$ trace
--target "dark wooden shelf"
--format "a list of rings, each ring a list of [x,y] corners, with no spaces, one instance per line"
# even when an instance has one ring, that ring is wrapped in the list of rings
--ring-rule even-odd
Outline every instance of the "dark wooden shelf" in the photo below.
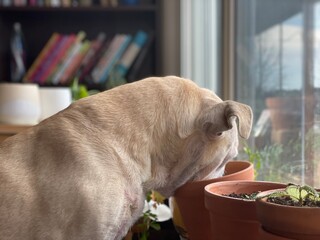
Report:
[[[156,10],[156,9],[155,5],[149,4],[148,5],[126,6],[109,7],[97,6],[91,6],[87,7],[83,6],[71,7],[39,7],[35,6],[17,7],[0,7],[0,13],[5,12],[113,12],[117,13],[122,12],[152,12]]]
[[[10,38],[13,24],[20,21],[26,42],[26,48],[27,68],[29,68],[53,32],[65,34],[76,33],[80,31],[84,31],[88,40],[94,40],[99,32],[105,32],[109,37],[119,33],[134,34],[140,30],[150,33],[154,33],[154,42],[151,47],[150,51],[147,55],[142,68],[135,80],[154,75],[162,75],[159,72],[159,58],[160,34],[159,19],[161,8],[160,0],[139,0],[142,2],[137,5],[120,5],[116,7],[105,7],[97,5],[90,6],[56,7],[22,6],[21,7],[13,6],[8,7],[0,6],[0,34],[1,38],[0,49],[0,77],[1,81],[9,81],[10,77]],[[100,88],[100,86],[87,86],[90,88]]]

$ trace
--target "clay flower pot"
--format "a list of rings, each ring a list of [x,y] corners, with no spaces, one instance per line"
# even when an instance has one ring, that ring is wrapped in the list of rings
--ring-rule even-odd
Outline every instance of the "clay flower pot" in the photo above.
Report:
[[[272,124],[273,130],[290,129],[298,128],[301,124],[301,115],[300,110],[296,107],[302,104],[301,103],[302,99],[297,96],[291,96],[281,97],[277,96],[279,97],[272,97],[266,98],[266,105],[270,111],[270,116]]]
[[[308,130],[314,123],[314,109],[316,105],[316,101],[314,97],[310,96],[302,98],[301,96],[295,95],[289,96],[282,96],[270,97],[266,98],[265,102],[270,114],[270,118],[272,126],[272,131],[271,135],[273,141],[280,143],[284,143],[288,141],[293,138],[297,137],[303,123]],[[305,118],[303,121],[301,113],[302,109],[299,108],[303,102],[304,106],[304,112]]]
[[[211,237],[207,238],[207,240],[211,239],[214,240],[233,240],[237,239],[254,240],[258,240],[260,224],[257,219],[255,201],[251,200],[230,197],[226,196],[232,193],[239,194],[244,193],[249,194],[267,190],[283,188],[285,185],[280,183],[260,181],[230,181],[226,182],[221,182],[209,184],[205,188],[205,206],[208,210],[210,214],[211,230]]]
[[[319,225],[320,221],[320,207],[306,207],[286,206],[267,202],[265,198],[260,198],[256,200],[257,215],[260,222],[264,230],[275,235],[290,239],[303,240],[320,240],[320,229]],[[259,194],[264,195],[271,193],[273,191],[268,191]]]
[[[261,227],[263,226],[260,226],[259,231],[259,236],[258,240],[293,240],[288,238],[287,238],[276,235],[268,232]]]
[[[253,180],[254,176],[254,169],[252,164],[247,161],[231,161],[226,164],[225,171],[225,175],[221,177],[213,179],[186,183],[175,192],[174,197],[170,199],[173,218],[173,222],[180,236],[187,239],[196,240],[209,240],[211,235],[210,224],[210,219],[209,214],[204,205],[204,190],[205,186],[211,183],[223,181],[238,180]]]

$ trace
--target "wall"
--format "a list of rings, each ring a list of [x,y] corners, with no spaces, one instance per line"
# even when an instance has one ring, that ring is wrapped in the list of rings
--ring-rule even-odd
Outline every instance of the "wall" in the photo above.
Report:
[[[159,17],[159,24],[161,35],[161,46],[159,51],[160,59],[160,72],[164,75],[175,75],[180,76],[180,0],[162,0],[160,4],[162,9],[161,14]]]

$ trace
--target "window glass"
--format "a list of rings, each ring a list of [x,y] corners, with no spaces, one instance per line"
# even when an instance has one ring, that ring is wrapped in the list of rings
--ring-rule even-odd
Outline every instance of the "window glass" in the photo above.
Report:
[[[236,7],[235,72],[235,100],[249,104],[253,109],[255,116],[252,137],[248,142],[243,142],[243,147],[247,143],[252,152],[258,152],[261,157],[261,166],[257,165],[257,179],[264,180],[310,184],[314,186],[320,186],[320,107],[319,103],[320,71],[320,1],[296,0],[236,0]],[[247,154],[243,151],[238,158],[247,158]]]

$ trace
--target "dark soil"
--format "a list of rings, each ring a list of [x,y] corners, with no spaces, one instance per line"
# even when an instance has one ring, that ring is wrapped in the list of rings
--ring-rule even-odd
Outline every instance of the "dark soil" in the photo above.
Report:
[[[320,207],[320,201],[313,201],[309,198],[304,199],[302,202],[295,201],[293,200],[288,196],[284,196],[280,197],[270,197],[266,200],[269,202],[278,204],[282,205],[304,207]]]
[[[256,192],[252,193],[244,193],[237,194],[235,193],[227,194],[224,196],[228,196],[234,198],[249,200],[255,200],[256,197],[259,192]]]

